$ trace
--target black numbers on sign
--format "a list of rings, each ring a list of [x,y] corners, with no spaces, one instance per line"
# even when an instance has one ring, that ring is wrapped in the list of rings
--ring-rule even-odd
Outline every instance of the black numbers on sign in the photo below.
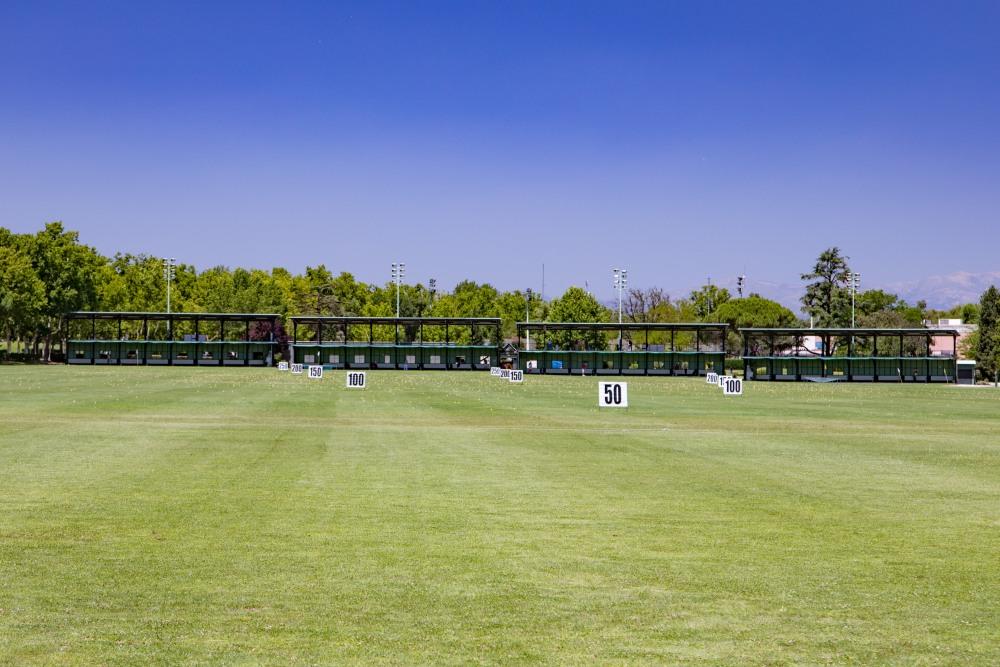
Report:
[[[348,382],[349,386],[356,387],[360,387],[364,386],[365,380],[365,376],[360,373],[350,373],[348,376]]]
[[[617,384],[607,384],[604,389],[604,398],[605,404],[612,405],[620,405],[622,401],[622,395],[621,386]]]

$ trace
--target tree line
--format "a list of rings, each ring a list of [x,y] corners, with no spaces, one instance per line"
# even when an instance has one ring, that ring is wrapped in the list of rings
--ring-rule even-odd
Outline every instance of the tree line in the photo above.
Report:
[[[17,234],[0,226],[0,329],[7,353],[18,351],[30,359],[49,360],[58,343],[64,350],[66,313],[81,310],[156,312],[167,310],[167,288],[162,259],[151,255],[120,253],[108,258],[80,241],[79,234],[53,221],[35,234]],[[322,264],[296,274],[280,267],[266,270],[217,266],[203,270],[181,263],[171,284],[171,309],[175,312],[215,312],[276,313],[282,316],[313,314],[336,316],[395,316],[397,287],[390,282],[380,285],[361,282],[348,272],[335,273]],[[512,337],[517,321],[586,322],[617,321],[617,304],[602,303],[581,287],[571,287],[558,297],[545,301],[520,290],[502,291],[487,283],[464,279],[450,291],[437,290],[433,282],[400,285],[399,308],[402,317],[497,317],[502,319],[504,336]],[[785,327],[805,325],[790,309],[758,294],[735,298],[727,289],[708,284],[676,299],[660,287],[632,288],[623,295],[622,318],[629,322],[726,322],[732,327]],[[856,325],[868,327],[921,326],[925,318],[956,317],[986,325],[1000,318],[1000,298],[992,287],[980,304],[962,304],[946,311],[929,310],[924,302],[911,304],[884,290],[868,290],[855,294]],[[836,247],[820,254],[812,270],[803,274],[803,310],[817,326],[851,326],[850,269],[847,257]],[[1000,334],[982,329],[970,351],[986,361],[1000,354]],[[729,349],[739,348],[734,332]]]

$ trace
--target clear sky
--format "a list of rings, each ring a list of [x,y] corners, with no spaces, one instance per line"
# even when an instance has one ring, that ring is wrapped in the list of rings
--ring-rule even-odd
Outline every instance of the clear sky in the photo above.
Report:
[[[541,287],[541,265],[546,264],[546,296],[586,281],[601,298],[611,298],[611,267],[627,266],[633,286],[661,285],[676,295],[706,280],[731,286],[745,270],[750,288],[779,296],[827,245],[840,245],[869,286],[906,284],[933,275],[1000,271],[1000,2],[472,2],[437,3],[7,2],[0,4],[0,225],[27,232],[59,218],[99,249],[169,255],[202,268],[219,264],[298,269],[320,263],[370,281],[388,281],[391,261],[404,260],[413,281],[435,277],[444,288],[467,276],[505,288]]]

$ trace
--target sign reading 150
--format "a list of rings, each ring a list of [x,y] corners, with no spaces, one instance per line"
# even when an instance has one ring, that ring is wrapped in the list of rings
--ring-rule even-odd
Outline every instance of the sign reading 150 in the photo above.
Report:
[[[599,382],[599,407],[628,407],[627,383],[623,382]]]

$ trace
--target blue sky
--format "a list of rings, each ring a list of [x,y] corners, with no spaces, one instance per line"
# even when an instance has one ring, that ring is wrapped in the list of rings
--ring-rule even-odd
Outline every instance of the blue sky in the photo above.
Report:
[[[547,296],[585,281],[601,298],[611,298],[611,266],[628,266],[633,286],[660,285],[677,295],[706,280],[731,286],[744,270],[751,288],[789,301],[801,274],[825,246],[840,245],[871,286],[905,288],[927,277],[1000,272],[1000,3],[457,2],[343,3],[56,3],[7,1],[0,8],[0,225],[24,232],[59,218],[99,249],[170,255],[203,268],[218,264],[298,269],[321,263],[371,281],[386,281],[391,261],[405,260],[412,280],[434,277],[445,287],[467,276],[505,288],[539,287],[544,262]]]

